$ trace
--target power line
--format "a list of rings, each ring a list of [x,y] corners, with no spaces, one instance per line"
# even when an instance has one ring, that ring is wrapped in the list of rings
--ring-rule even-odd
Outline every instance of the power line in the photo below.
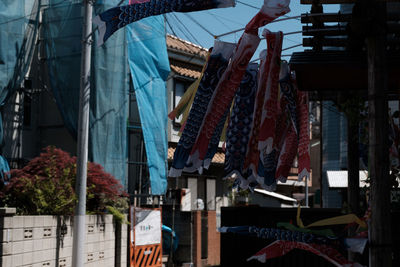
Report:
[[[302,33],[302,31],[293,31],[295,32],[291,32],[283,33],[283,36],[291,35],[298,34]],[[266,39],[265,37],[262,37],[261,40]],[[297,41],[296,43],[298,43]]]
[[[170,13],[172,14],[168,14],[170,15],[171,23],[171,24],[175,26],[175,30],[178,30],[181,34],[182,36],[183,34],[186,39],[187,40],[191,40],[191,38],[189,38],[187,34],[183,28],[182,28],[181,24],[173,13]],[[177,34],[176,36],[178,36]]]
[[[168,19],[167,18],[165,14],[164,13],[164,17],[167,24],[174,35],[177,36],[177,35],[174,30],[170,24]]]
[[[298,44],[296,45],[292,45],[294,46],[287,47],[281,50],[284,51],[294,48],[301,46],[302,46],[302,44]]]
[[[255,9],[260,10],[260,7],[258,7],[251,5],[247,3],[245,3],[241,1],[236,0],[236,2],[240,3],[241,4]],[[287,15],[283,15],[283,17],[285,17],[289,18],[289,16]],[[300,21],[300,20],[299,18],[295,18],[295,19]]]
[[[270,22],[268,23],[270,24],[274,23],[288,20],[293,19],[300,18],[301,16],[300,14],[300,16],[284,17],[286,18],[277,19]],[[241,31],[245,30],[245,28],[241,28],[230,32],[224,33],[216,36],[216,38],[218,38],[228,35]]]
[[[207,11],[207,13],[220,23],[224,26],[229,30],[233,30],[225,24],[224,21],[223,21],[213,14],[211,12]]]
[[[186,26],[174,13],[171,13],[175,18],[182,26],[193,39],[193,40],[199,44],[201,44],[197,39]],[[181,31],[184,35],[184,31],[181,30]],[[185,33],[186,39],[187,37]],[[188,39],[190,39],[189,37]]]
[[[227,18],[217,14],[213,14],[212,12],[208,11],[209,14],[215,17],[219,17],[219,18],[223,19],[232,23],[234,23],[241,26],[243,24],[241,23],[240,23],[237,21]]]
[[[216,36],[212,33],[202,25],[189,14],[187,13],[184,14],[190,19],[201,28],[213,37],[214,37]]]
[[[302,46],[302,44],[298,44],[296,45],[292,45],[294,46],[287,47],[281,50],[282,51],[284,51],[292,49],[297,47]],[[253,60],[250,62],[255,62],[261,59],[262,58],[258,58]],[[290,55],[283,55],[286,56],[292,56]]]
[[[258,10],[261,8],[259,7],[257,7],[244,2],[236,0],[236,2],[240,3],[241,4]]]

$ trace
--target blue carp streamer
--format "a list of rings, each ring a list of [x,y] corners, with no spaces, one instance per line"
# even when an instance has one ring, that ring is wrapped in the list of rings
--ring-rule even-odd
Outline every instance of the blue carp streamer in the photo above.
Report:
[[[187,12],[198,11],[217,8],[231,7],[235,6],[235,0],[151,0],[146,2],[127,5],[112,8],[100,14],[93,19],[93,23],[97,25],[99,30],[99,37],[98,45],[100,45],[106,41],[115,31],[129,24],[147,17],[173,12]]]

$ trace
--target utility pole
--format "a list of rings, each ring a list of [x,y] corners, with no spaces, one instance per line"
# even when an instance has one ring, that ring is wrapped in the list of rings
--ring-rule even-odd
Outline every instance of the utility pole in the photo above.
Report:
[[[359,141],[358,143],[359,136],[358,132],[359,128],[358,118],[358,114],[353,114],[354,118],[350,113],[355,112],[360,112],[356,109],[348,111],[347,116],[347,143],[347,159],[348,181],[347,199],[348,203],[350,212],[356,214],[358,217],[360,214],[360,195],[359,172],[359,152],[358,154],[359,146]]]
[[[94,0],[83,0],[84,8],[84,13],[82,41],[81,73],[80,82],[79,116],[78,127],[77,165],[77,173],[75,190],[78,198],[78,202],[76,206],[74,220],[73,247],[72,262],[72,266],[77,267],[84,267],[84,261],[85,227],[86,201],[87,173],[88,145],[90,98],[90,80],[91,58],[92,28],[92,13]]]
[[[371,182],[370,202],[371,204],[371,220],[369,228],[369,240],[370,244],[369,263],[369,267],[377,267],[383,266],[388,267],[392,266],[392,253],[391,249],[392,243],[391,224],[390,201],[389,157],[388,130],[388,107],[387,100],[386,41],[386,3],[381,1],[371,0],[368,5],[370,9],[369,15],[375,14],[371,29],[371,33],[367,38],[368,70],[368,95],[369,117],[369,149],[370,159],[369,166]]]

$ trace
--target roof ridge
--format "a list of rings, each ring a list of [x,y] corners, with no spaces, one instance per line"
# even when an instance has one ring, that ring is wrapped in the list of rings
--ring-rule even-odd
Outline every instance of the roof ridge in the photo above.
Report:
[[[167,32],[167,36],[171,38],[175,39],[179,41],[187,44],[202,50],[206,52],[209,50],[199,45],[195,44],[191,42],[180,38],[174,35],[168,34]]]

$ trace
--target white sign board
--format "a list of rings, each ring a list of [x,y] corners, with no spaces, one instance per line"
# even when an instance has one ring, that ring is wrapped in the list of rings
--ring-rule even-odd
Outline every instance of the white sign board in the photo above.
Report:
[[[161,234],[162,236],[161,227],[161,210],[139,209],[134,209],[135,217],[134,230],[135,236],[135,246],[138,246],[154,244],[161,244]]]

